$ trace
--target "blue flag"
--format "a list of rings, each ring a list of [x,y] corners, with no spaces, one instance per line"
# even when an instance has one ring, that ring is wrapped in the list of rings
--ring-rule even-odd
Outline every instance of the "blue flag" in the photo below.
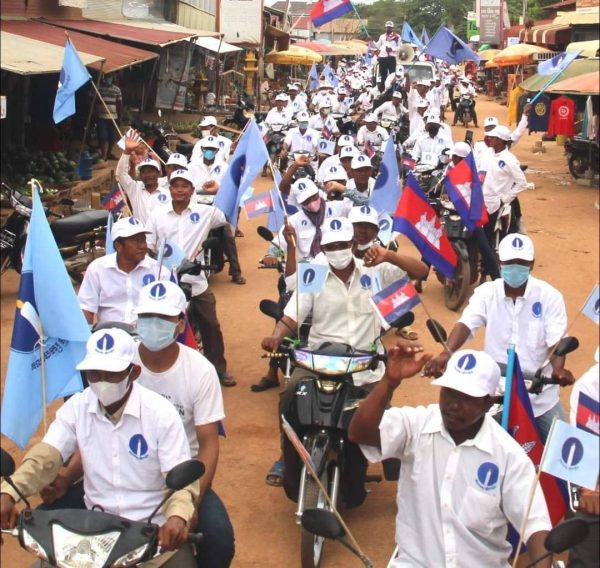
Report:
[[[275,174],[274,184],[271,190],[271,198],[273,207],[271,212],[269,213],[267,227],[274,233],[278,233],[284,225],[285,219],[285,214],[282,203],[281,195],[279,189],[279,184],[282,178],[280,171],[274,167],[274,176]]]
[[[427,45],[429,42],[430,41],[428,33],[424,25],[423,24],[422,31],[420,38],[421,42],[423,45]]]
[[[81,61],[74,47],[69,39],[67,39],[64,56],[63,63],[60,74],[58,89],[56,95],[53,113],[53,119],[56,124],[71,116],[76,113],[75,100],[75,92],[92,78],[86,68]]]
[[[107,218],[106,232],[105,241],[105,255],[111,254],[115,252],[112,236],[113,216],[112,214],[109,214]]]
[[[572,61],[576,59],[580,54],[581,50],[578,51],[561,53],[548,60],[543,61],[537,65],[537,73],[540,75],[550,76],[564,71]]]
[[[231,225],[236,227],[238,218],[240,203],[242,197],[254,179],[258,175],[269,158],[269,155],[261,134],[254,119],[251,119],[240,139],[231,160],[230,165],[222,179],[220,188],[214,200],[214,206],[222,211]]]
[[[322,289],[327,275],[329,271],[328,265],[319,264],[307,262],[298,262],[298,293],[319,293]]]
[[[162,245],[159,249],[159,254],[157,260],[159,266],[164,266],[170,271],[176,271],[186,257],[186,254],[174,241],[166,239],[161,243]]]
[[[334,71],[330,66],[328,63],[323,70],[322,74],[325,78],[333,87],[337,87],[339,85],[339,81]]]
[[[393,221],[391,215],[384,211],[380,213],[378,217],[379,231],[377,237],[380,242],[386,247],[392,238],[392,225]]]
[[[449,63],[456,64],[465,60],[471,60],[479,63],[480,59],[478,55],[474,52],[460,39],[444,26],[441,26],[437,31],[423,52],[433,57],[440,59]]]
[[[599,437],[591,433],[570,425],[560,420],[555,420],[547,440],[545,454],[539,469],[553,476],[571,483],[594,490],[598,481],[599,463],[600,452]]]
[[[391,137],[387,140],[378,175],[376,179],[373,191],[368,204],[381,213],[385,212],[391,215],[395,212],[401,193],[400,179],[396,154],[393,138]]]
[[[310,69],[309,74],[310,81],[309,86],[309,91],[313,91],[317,89],[319,86],[318,73],[316,65],[314,62]]]
[[[75,367],[85,356],[85,345],[90,333],[62,259],[51,231],[38,192],[33,190],[33,206],[18,294],[2,406],[1,432],[23,449],[39,426],[43,412],[40,351],[38,341],[43,337],[46,392],[46,405],[59,397],[81,391],[82,385],[81,378]]]
[[[598,325],[599,324],[600,308],[600,291],[599,286],[597,283],[586,301],[581,311],[586,316],[593,321]]]
[[[413,44],[418,46],[423,47],[421,40],[416,34],[408,22],[404,20],[402,31],[402,41]]]

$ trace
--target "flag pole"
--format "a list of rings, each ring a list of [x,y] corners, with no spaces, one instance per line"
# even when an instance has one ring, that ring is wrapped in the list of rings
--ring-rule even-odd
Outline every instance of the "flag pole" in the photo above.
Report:
[[[421,294],[417,294],[419,295],[420,302],[427,316],[430,320],[433,320],[431,314],[423,301],[422,296]],[[452,350],[448,347],[447,342],[440,337],[441,342],[445,349],[448,354],[452,354]]]
[[[43,421],[44,433],[47,433],[48,427],[47,397],[46,380],[45,357],[44,348],[44,341],[43,330],[41,330],[40,338],[37,342],[40,348],[40,365],[41,383],[42,405]]]
[[[515,345],[511,343],[508,347],[508,355],[506,372],[502,414],[501,425],[504,430],[508,430],[510,403],[512,391],[515,358],[516,354],[515,349]]]
[[[529,102],[532,104],[544,93],[546,89],[554,83],[564,72],[574,60],[573,58],[565,67],[561,69],[553,76],[551,78],[533,98]],[[576,57],[577,57],[582,53],[579,51]]]
[[[367,39],[371,39],[370,35],[359,13],[358,12],[356,7],[352,1],[350,1],[350,3],[358,19],[363,30],[363,31],[367,37]]]

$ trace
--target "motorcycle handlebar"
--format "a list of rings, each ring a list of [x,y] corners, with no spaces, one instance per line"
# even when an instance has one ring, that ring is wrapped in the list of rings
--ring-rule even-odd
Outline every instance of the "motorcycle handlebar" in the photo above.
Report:
[[[190,533],[187,538],[187,542],[196,546],[201,544],[204,538],[204,537],[203,533]]]

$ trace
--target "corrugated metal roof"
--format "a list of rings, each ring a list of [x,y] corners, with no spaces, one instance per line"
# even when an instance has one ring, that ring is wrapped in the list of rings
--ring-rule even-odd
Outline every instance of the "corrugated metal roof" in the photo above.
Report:
[[[59,46],[23,36],[10,33],[0,30],[0,40],[2,48],[0,52],[0,67],[4,70],[23,75],[54,73],[60,72],[62,66],[64,54],[64,45]],[[77,51],[84,66],[101,61],[103,58],[97,55],[90,54],[83,51]]]
[[[161,47],[196,36],[217,36],[216,32],[208,32],[200,30],[191,30],[175,24],[159,25],[147,22],[142,22],[130,20],[114,22],[81,19],[83,20],[57,20],[45,21],[54,25],[95,35],[121,39],[134,42]]]
[[[102,69],[105,74],[145,61],[159,57],[157,53],[102,39],[86,34],[75,32],[68,32],[78,53],[84,52],[94,54],[105,60],[103,65],[99,63],[94,63],[89,66],[95,69]],[[66,38],[65,29],[35,21],[29,20],[27,21],[0,21],[0,29],[3,31],[41,41],[64,48]]]

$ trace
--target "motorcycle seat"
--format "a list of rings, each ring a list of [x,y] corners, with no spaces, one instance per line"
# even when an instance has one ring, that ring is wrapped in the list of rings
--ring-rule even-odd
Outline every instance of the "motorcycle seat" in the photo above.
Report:
[[[63,240],[80,233],[84,233],[100,227],[106,226],[109,212],[106,210],[91,210],[78,213],[71,216],[59,219],[50,224],[51,229],[57,240]]]

